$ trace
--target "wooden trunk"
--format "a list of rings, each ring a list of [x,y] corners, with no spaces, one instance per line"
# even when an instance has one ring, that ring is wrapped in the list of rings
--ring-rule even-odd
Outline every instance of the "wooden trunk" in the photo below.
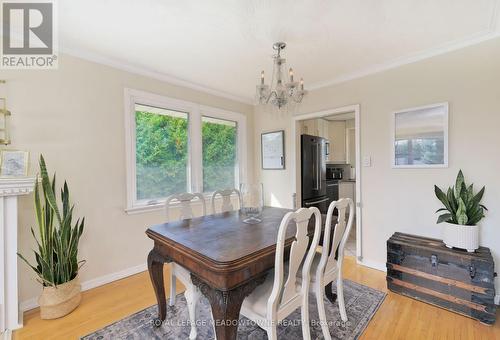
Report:
[[[387,242],[387,282],[389,290],[478,320],[487,324],[495,323],[496,308],[494,301],[495,294],[494,281],[494,262],[489,248],[481,247],[473,253],[447,248],[441,240],[400,233],[395,233]]]

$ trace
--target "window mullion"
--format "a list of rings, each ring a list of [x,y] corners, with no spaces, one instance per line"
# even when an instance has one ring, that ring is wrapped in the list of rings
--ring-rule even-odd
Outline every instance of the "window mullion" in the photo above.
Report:
[[[199,108],[195,107],[191,113],[189,137],[190,143],[190,170],[191,180],[191,190],[194,192],[203,192],[203,178],[202,145],[202,131],[201,114]]]

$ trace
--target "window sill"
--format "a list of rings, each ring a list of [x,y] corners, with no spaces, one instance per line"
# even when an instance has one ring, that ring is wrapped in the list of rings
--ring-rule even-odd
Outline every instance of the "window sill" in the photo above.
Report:
[[[146,205],[136,206],[130,207],[125,209],[125,212],[129,215],[145,213],[155,211],[159,211],[164,209],[164,203],[160,203],[156,204]]]
[[[125,209],[125,212],[129,215],[145,213],[156,211],[165,210],[165,204],[164,200],[157,203],[146,205],[138,205],[130,207]],[[207,215],[209,212],[210,206],[213,194],[211,193],[202,193],[205,198],[205,202],[207,210]],[[171,204],[171,208],[175,208],[180,206],[180,202]],[[201,201],[196,201],[192,202],[192,206],[201,205]],[[222,201],[222,197],[218,195],[215,199],[215,202],[219,202]],[[233,199],[233,194],[232,197]]]

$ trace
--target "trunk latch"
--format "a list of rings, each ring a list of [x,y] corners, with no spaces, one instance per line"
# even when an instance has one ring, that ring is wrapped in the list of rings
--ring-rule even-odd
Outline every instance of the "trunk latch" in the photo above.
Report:
[[[438,258],[437,255],[433,255],[435,254],[431,255],[431,264],[433,267],[437,267],[438,262]]]
[[[474,266],[470,266],[469,269],[470,277],[473,278],[475,277],[476,273],[476,268]]]

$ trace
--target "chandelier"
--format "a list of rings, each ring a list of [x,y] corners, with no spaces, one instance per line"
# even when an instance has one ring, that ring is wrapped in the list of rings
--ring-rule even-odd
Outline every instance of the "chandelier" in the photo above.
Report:
[[[265,84],[264,71],[261,71],[260,83],[256,88],[256,99],[259,105],[265,105],[269,104],[281,111],[282,110],[289,110],[289,108],[301,102],[303,98],[307,93],[304,89],[304,82],[302,78],[298,82],[294,80],[294,73],[292,68],[289,69],[287,79],[285,79],[286,59],[281,57],[281,53],[287,45],[283,42],[277,42],[273,45],[273,49],[278,52],[273,57],[274,61],[272,78],[270,86]]]

